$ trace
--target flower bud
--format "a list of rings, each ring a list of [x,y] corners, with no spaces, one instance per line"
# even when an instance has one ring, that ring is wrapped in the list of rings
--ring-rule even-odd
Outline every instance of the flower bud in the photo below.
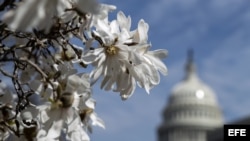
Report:
[[[62,103],[62,107],[64,108],[68,108],[72,106],[74,99],[74,95],[73,94],[69,92],[66,92],[62,94],[60,98],[60,100]]]

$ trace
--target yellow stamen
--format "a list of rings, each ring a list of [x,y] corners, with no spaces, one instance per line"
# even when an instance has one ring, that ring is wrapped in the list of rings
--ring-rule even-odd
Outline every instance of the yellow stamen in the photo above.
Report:
[[[107,47],[106,46],[106,50],[107,54],[112,55],[116,55],[118,52],[119,48],[115,47],[117,46],[112,45]]]

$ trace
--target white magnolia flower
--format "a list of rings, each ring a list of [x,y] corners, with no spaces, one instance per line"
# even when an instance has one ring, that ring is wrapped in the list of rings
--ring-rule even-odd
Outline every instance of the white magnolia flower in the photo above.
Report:
[[[89,74],[82,74],[80,78],[78,75],[73,75],[68,77],[68,81],[66,85],[66,87],[64,91],[65,93],[72,92],[74,93],[74,100],[72,104],[72,107],[74,107],[74,109],[78,110],[82,121],[83,122],[85,127],[87,127],[90,131],[92,126],[99,126],[103,128],[105,128],[105,126],[103,120],[99,118],[95,112],[94,113],[96,102],[92,97],[91,99],[91,88],[89,80]]]
[[[40,123],[41,127],[38,131],[36,139],[41,140],[57,140],[61,139],[65,140],[65,139],[73,141],[89,141],[89,137],[87,133],[87,129],[91,131],[91,126],[99,126],[104,128],[104,124],[102,120],[98,117],[94,111],[95,106],[94,105],[94,101],[92,98],[80,97],[76,93],[74,94],[64,93],[60,99],[60,101],[45,105],[39,107],[39,113],[38,120]],[[74,102],[75,100],[81,102]]]
[[[63,1],[57,0],[52,0],[54,1],[48,0],[41,0],[37,1],[31,0],[25,0],[25,1],[18,3],[18,6],[16,10],[11,10],[6,13],[3,17],[3,21],[4,21],[8,24],[11,29],[16,30],[27,30],[31,31],[33,29],[31,28],[42,26],[47,27],[48,25],[48,29],[51,26],[52,18],[57,12],[58,9],[61,13],[63,9],[58,4]],[[46,26],[43,24],[47,24]]]
[[[91,89],[88,74],[77,74],[71,69],[70,65],[62,64],[60,65],[55,65],[55,70],[64,72],[64,75],[60,75],[57,79],[57,86],[53,87],[57,89],[57,98],[51,96],[46,99],[50,99],[50,103],[44,103],[37,108],[38,112],[38,115],[30,115],[30,113],[35,114],[34,109],[31,108],[23,114],[26,118],[29,117],[39,117],[35,120],[39,123],[38,133],[37,131],[36,139],[41,140],[65,140],[65,139],[73,141],[88,141],[89,137],[87,133],[88,129],[90,132],[92,126],[99,126],[104,128],[104,123],[97,115],[94,111],[95,107],[95,101],[91,97]],[[43,88],[43,84],[38,85],[34,83],[36,82],[39,84],[37,80],[30,84],[31,88],[38,86]],[[37,93],[39,93],[39,90],[45,93],[48,91],[40,90],[42,88],[37,88]],[[49,91],[49,95],[52,95],[51,91]]]
[[[112,5],[105,4],[101,4],[99,5],[99,9],[98,13],[93,14],[89,17],[93,19],[90,21],[89,29],[90,28],[97,25],[98,20],[99,20],[103,21],[108,22],[108,13],[113,11],[116,10],[116,6]]]
[[[48,31],[52,25],[54,21],[53,17],[63,17],[63,19],[68,19],[71,14],[72,17],[72,12],[68,13],[67,9],[71,9],[74,7],[79,11],[89,13],[87,12],[91,12],[96,13],[97,9],[98,9],[99,5],[96,0],[25,0],[23,1],[18,3],[17,9],[6,12],[3,17],[3,21],[8,24],[10,28],[14,30],[31,31],[33,28],[44,29]],[[67,13],[66,15],[64,14]]]
[[[98,20],[104,21],[108,22],[108,13],[111,12],[116,9],[116,6],[112,5],[104,4],[99,4],[98,8],[98,12],[94,12],[86,14],[84,20],[85,18],[84,24],[80,25],[80,28],[79,32],[75,35],[83,41],[81,42],[86,42],[89,40],[86,40],[83,34],[85,32],[88,37],[91,37],[91,30],[93,26],[94,28],[97,24]]]
[[[91,77],[94,84],[102,75],[103,77],[101,88],[105,88],[105,90],[112,90],[116,92],[120,92],[122,99],[126,99],[131,96],[135,89],[137,81],[139,86],[145,88],[148,93],[151,88],[159,83],[159,79],[160,81],[158,70],[166,75],[167,73],[167,68],[161,61],[161,59],[167,56],[167,50],[149,51],[150,44],[148,44],[148,38],[147,34],[148,30],[148,24],[142,20],[138,23],[138,27],[135,31],[130,31],[131,23],[131,18],[125,16],[121,11],[117,15],[117,19],[110,22],[98,20],[97,22],[96,29],[93,33],[93,38],[99,42],[98,48],[91,48],[87,49],[82,59],[87,64],[92,64],[96,67],[91,73]]]
[[[77,135],[78,140],[85,141],[85,140],[89,140],[89,138],[85,130],[78,114],[76,110],[72,107],[62,107],[54,108],[50,106],[48,106],[43,110],[41,110],[39,117],[39,122],[40,120],[42,126],[40,130],[38,131],[37,138],[39,140],[58,140],[62,136],[62,132],[64,132],[71,141],[75,141],[74,139],[75,137],[71,135]]]
[[[91,94],[91,88],[89,80],[89,74],[81,74],[81,76],[77,75],[72,75],[68,77],[65,89],[64,88],[64,92],[69,92],[76,93],[78,97],[79,96],[84,97],[89,97]]]
[[[94,36],[101,40],[99,46],[93,50],[89,49],[83,57],[83,61],[87,64],[92,63],[96,67],[91,73],[91,77],[93,78],[93,82],[97,81],[98,78],[102,75],[104,75],[103,86],[107,84],[106,88],[104,89],[109,90],[113,87],[114,82],[115,83],[120,84],[117,81],[119,76],[119,78],[125,77],[123,78],[128,78],[128,75],[125,73],[127,69],[123,61],[127,61],[128,54],[129,50],[127,43],[131,41],[129,33],[127,29],[127,25],[130,25],[130,20],[124,21],[124,24],[120,26],[118,21],[115,20],[110,23],[106,22],[108,21],[99,20],[98,19],[97,24],[96,31],[94,32]],[[121,87],[121,91],[128,89],[126,86],[120,86],[120,85],[116,87]],[[118,16],[124,16],[123,14],[118,14]],[[134,86],[132,86],[132,90],[131,93],[134,89]],[[125,18],[123,17],[123,19],[127,19],[125,16]],[[132,83],[127,83],[130,84]]]
[[[78,108],[79,108],[81,120],[82,120],[85,126],[91,133],[92,131],[92,126],[97,126],[101,127],[105,129],[105,125],[103,120],[100,118],[98,116],[94,111],[96,103],[94,99],[93,98],[89,98],[85,100],[84,100],[81,98]]]
[[[138,83],[140,87],[144,87],[149,94],[149,91],[153,86],[158,85],[160,81],[160,77],[158,72],[159,70],[162,74],[167,75],[167,69],[165,65],[161,60],[162,59],[166,57],[167,57],[167,51],[162,49],[161,50],[149,51],[149,49],[151,45],[147,43],[148,38],[147,33],[149,28],[148,24],[143,21],[145,20],[140,20],[138,24],[138,29],[134,32],[133,41],[134,42],[138,43],[138,45],[133,46],[132,53],[131,51],[128,57],[137,60],[129,64],[130,66],[128,67],[129,71],[134,76]]]

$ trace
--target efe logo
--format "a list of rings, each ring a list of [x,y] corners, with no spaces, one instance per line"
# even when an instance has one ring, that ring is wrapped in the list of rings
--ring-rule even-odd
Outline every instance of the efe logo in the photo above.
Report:
[[[237,140],[242,141],[250,141],[250,125],[224,125],[224,141],[236,140],[239,141]]]
[[[246,136],[246,129],[228,129],[228,136]]]

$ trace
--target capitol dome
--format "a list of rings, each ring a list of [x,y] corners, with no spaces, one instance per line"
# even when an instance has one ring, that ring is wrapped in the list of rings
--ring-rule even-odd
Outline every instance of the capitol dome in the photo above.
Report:
[[[200,80],[196,72],[196,70],[192,57],[192,53],[190,50],[188,57],[187,63],[185,68],[186,74],[184,78],[180,83],[176,84],[173,88],[167,105],[163,113],[163,118],[164,120],[158,131],[159,135],[159,141],[206,141],[206,132],[222,126],[223,122],[222,114],[217,102],[215,93],[213,91],[210,87]]]

